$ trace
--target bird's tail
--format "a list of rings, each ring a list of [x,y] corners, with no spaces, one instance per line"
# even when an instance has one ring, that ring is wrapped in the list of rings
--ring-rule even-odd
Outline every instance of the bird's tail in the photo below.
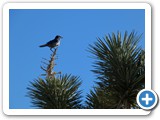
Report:
[[[40,45],[39,47],[46,47],[47,45],[45,43],[44,45]]]

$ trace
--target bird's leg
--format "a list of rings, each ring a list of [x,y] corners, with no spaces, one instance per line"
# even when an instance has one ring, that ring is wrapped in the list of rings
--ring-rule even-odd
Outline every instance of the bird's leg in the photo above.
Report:
[[[54,48],[55,49],[55,53],[57,51],[58,47]]]
[[[53,52],[52,48],[49,49]]]
[[[55,52],[57,49],[58,48],[54,48]]]
[[[56,47],[54,47],[54,51],[57,51],[58,48]]]

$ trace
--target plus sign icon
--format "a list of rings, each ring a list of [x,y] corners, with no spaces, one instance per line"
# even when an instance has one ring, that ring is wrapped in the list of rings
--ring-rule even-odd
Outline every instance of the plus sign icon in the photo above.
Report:
[[[137,102],[140,107],[145,110],[149,110],[155,107],[156,105],[158,100],[157,95],[153,90],[148,90],[144,89],[140,91],[137,96]]]

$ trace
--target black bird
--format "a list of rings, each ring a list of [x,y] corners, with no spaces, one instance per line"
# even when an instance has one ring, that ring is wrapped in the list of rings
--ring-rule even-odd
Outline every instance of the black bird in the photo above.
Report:
[[[52,51],[52,47],[53,48],[60,45],[60,39],[64,37],[61,37],[63,36],[57,35],[54,39],[50,41],[45,44],[38,46],[41,47],[46,47],[46,46],[50,47],[51,52]]]

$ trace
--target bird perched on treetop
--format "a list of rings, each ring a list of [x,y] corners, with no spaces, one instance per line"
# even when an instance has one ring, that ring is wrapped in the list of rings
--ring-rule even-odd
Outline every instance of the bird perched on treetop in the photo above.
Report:
[[[45,44],[38,46],[41,47],[46,47],[46,46],[50,47],[51,52],[52,51],[52,47],[53,48],[60,45],[60,39],[64,37],[61,37],[63,36],[57,35],[54,39],[50,41]]]

